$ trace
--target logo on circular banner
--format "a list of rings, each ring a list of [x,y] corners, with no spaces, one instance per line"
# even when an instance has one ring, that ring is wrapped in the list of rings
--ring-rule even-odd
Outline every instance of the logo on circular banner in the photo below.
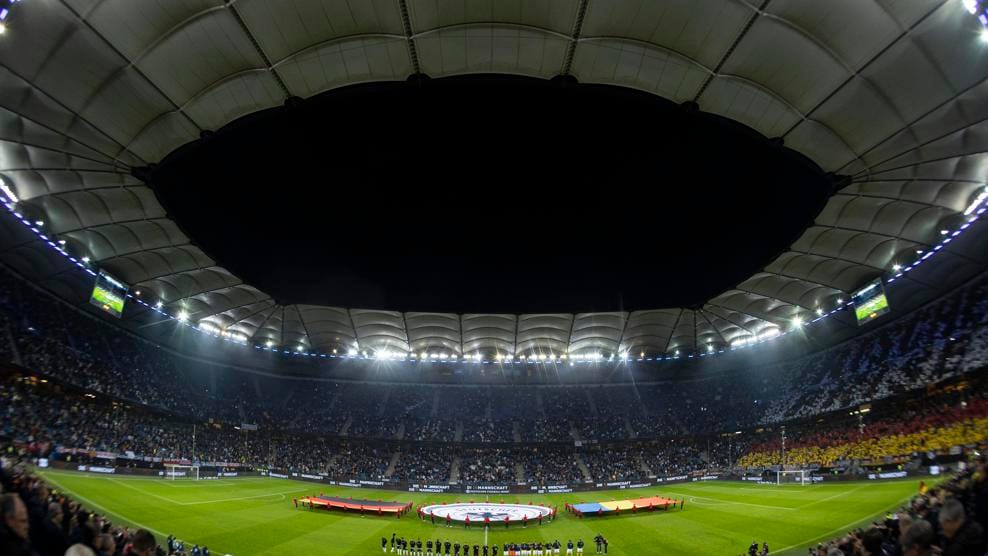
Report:
[[[530,521],[537,521],[540,516],[545,517],[551,513],[551,508],[536,505],[516,504],[482,503],[455,503],[451,504],[436,504],[423,507],[422,510],[425,515],[435,515],[436,518],[445,520],[448,515],[452,521],[465,522],[467,518],[473,523],[483,523],[488,517],[493,524],[504,522],[506,517],[511,522],[522,522],[526,517]]]

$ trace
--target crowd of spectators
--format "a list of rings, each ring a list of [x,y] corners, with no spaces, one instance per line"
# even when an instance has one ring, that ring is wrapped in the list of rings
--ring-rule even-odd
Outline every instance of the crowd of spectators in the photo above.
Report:
[[[467,449],[461,453],[459,463],[459,478],[460,482],[471,484],[494,485],[501,485],[515,483],[516,479],[515,465],[518,460],[512,455],[508,449]]]
[[[982,392],[976,392],[972,395],[963,390],[922,400],[891,415],[875,420],[854,421],[809,428],[794,428],[786,431],[786,449],[783,457],[781,432],[766,433],[767,440],[754,439],[751,450],[737,462],[741,467],[762,468],[780,464],[806,466],[814,464],[831,467],[854,461],[889,461],[893,458],[906,459],[931,452],[938,453],[956,446],[970,445],[988,439],[988,400]]]
[[[572,435],[572,424],[568,419],[562,418],[558,417],[539,418],[526,420],[518,422],[520,438],[524,442],[570,442],[574,439]]]
[[[68,554],[110,556],[156,556],[164,553],[156,550],[157,544],[152,534],[147,530],[115,525],[104,515],[96,513],[64,495],[53,492],[41,478],[33,474],[15,459],[6,456],[0,459],[0,554],[7,556],[61,556]],[[198,553],[208,556],[208,548]]]
[[[511,419],[507,419],[502,421],[496,421],[479,417],[474,418],[463,421],[463,441],[473,443],[509,443],[515,441],[514,432],[515,421]]]
[[[640,449],[630,445],[614,446],[605,449],[591,450],[580,454],[590,474],[592,480],[598,483],[605,482],[636,481],[645,480],[648,476],[641,464],[641,460],[638,453]]]
[[[646,439],[721,432],[813,416],[881,399],[983,367],[988,359],[988,277],[983,277],[933,303],[859,337],[823,351],[758,369],[758,373],[737,372],[676,382],[617,384],[588,388],[569,386],[425,386],[404,384],[286,380],[213,367],[204,372],[201,364],[153,345],[52,298],[13,278],[0,282],[0,358],[19,361],[25,367],[93,391],[189,417],[231,423],[259,423],[314,434],[367,438],[476,443],[531,442],[571,442],[574,438],[605,442],[633,438]]]
[[[577,418],[572,421],[572,425],[580,439],[593,439],[601,441],[615,441],[629,438],[627,421],[624,415],[620,414],[604,414],[591,418],[583,417]]]
[[[35,444],[158,458],[266,465],[354,477],[448,480],[451,454],[461,453],[473,467],[460,468],[465,477],[511,475],[520,464],[528,482],[545,484],[650,473],[662,475],[737,463],[755,468],[779,464],[776,433],[744,439],[756,445],[741,459],[744,441],[724,442],[717,434],[819,415],[906,393],[956,375],[985,368],[988,279],[982,278],[932,304],[844,344],[760,371],[756,381],[740,373],[675,382],[578,386],[429,386],[351,381],[289,380],[200,365],[137,338],[12,279],[0,282],[0,356],[40,375],[32,384],[5,379],[0,386],[4,414],[0,432]],[[787,463],[839,464],[844,461],[939,450],[977,438],[985,400],[971,398],[965,411],[956,406],[915,410],[908,422],[872,421],[864,431],[853,426],[815,427],[813,434],[790,428]],[[572,442],[613,443],[631,439],[648,441],[612,450],[614,464],[592,451],[579,455]],[[527,446],[471,452],[406,444],[463,442],[463,446],[521,441]],[[367,443],[364,438],[405,443],[398,449]],[[237,423],[260,423],[260,430],[234,428]],[[714,438],[704,446],[683,438]],[[513,459],[510,467],[497,464],[507,455]],[[82,390],[53,389],[55,382]],[[479,460],[487,452],[493,469]]]
[[[682,438],[662,441],[653,441],[638,446],[638,459],[653,475],[662,476],[677,476],[686,474],[697,469],[712,467],[723,469],[729,468],[728,464],[724,459],[728,446],[723,438],[719,438],[712,442],[709,447],[704,444],[702,439]],[[716,463],[708,465],[705,455]]]
[[[534,445],[529,448],[516,450],[514,455],[523,465],[527,484],[539,486],[585,482],[587,478],[580,467],[578,454],[574,450],[564,447]]]
[[[387,471],[394,452],[388,448],[366,443],[347,443],[339,446],[327,472],[333,476],[381,481],[387,478]],[[287,468],[292,469],[291,464]]]
[[[452,455],[440,445],[419,445],[403,447],[399,453],[391,478],[398,480],[415,483],[437,484],[449,482],[451,467],[453,459]]]
[[[422,420],[413,418],[409,418],[405,423],[405,430],[403,438],[407,440],[424,441],[449,442],[454,440],[456,429],[456,422],[452,420],[440,419],[432,419]]]
[[[939,554],[946,556],[983,556],[988,548],[988,537],[984,534],[988,527],[988,461],[982,454],[963,471],[956,474],[947,481],[932,488],[925,487],[904,506],[864,528],[855,529],[829,541],[820,543],[808,552],[813,556],[903,555],[928,556]]]

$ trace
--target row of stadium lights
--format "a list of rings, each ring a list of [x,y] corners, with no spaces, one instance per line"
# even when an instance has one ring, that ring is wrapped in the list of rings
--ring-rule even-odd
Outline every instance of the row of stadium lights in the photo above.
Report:
[[[359,350],[357,343],[344,354],[339,354],[336,348],[330,354],[307,351],[304,345],[297,345],[295,351],[282,349],[269,340],[263,345],[254,345],[256,349],[293,355],[328,358],[391,360],[397,361],[460,362],[459,356],[455,354],[422,352],[417,355],[413,352],[381,350],[373,353]],[[614,361],[615,355],[597,352],[570,355],[566,353],[558,355],[552,353],[515,356],[498,353],[493,359],[486,359],[480,352],[464,357],[462,361],[487,364],[542,363],[568,362],[572,366],[576,362],[587,362]],[[958,230],[941,230],[942,240],[929,251],[917,250],[918,259],[906,267],[896,263],[892,268],[894,275],[885,280],[885,284],[891,284],[930,258],[963,232],[985,212],[985,208],[980,206],[988,197],[987,186],[963,213],[967,219]],[[175,317],[162,310],[162,302],[158,301],[153,307],[142,300],[136,299],[139,303],[208,335],[243,344],[249,343],[249,337],[244,333],[227,331],[209,322],[200,322],[197,327],[188,322],[188,313],[181,309]],[[738,349],[760,344],[802,329],[805,323],[801,317],[797,316],[791,321],[792,329],[783,332],[777,327],[771,327],[760,333],[731,341],[730,350]],[[981,39],[988,43],[988,0],[963,0],[963,4],[969,13],[977,17],[982,26]],[[813,324],[848,307],[850,303],[838,298],[834,309],[828,312],[819,307],[815,309],[816,317],[807,324]],[[680,350],[676,350],[672,356],[647,357],[643,351],[636,361],[660,361],[680,359]],[[705,351],[698,353],[700,357],[723,353],[728,350],[718,349],[708,342]],[[628,352],[615,354],[621,362],[632,360]],[[4,9],[0,18],[6,17]],[[689,359],[695,354],[688,354]]]
[[[0,35],[6,34],[9,18],[10,20],[11,11],[15,5],[21,3],[22,0],[4,0],[0,2]]]
[[[306,351],[304,345],[298,345],[294,351],[281,349],[269,341],[262,345],[254,345],[257,349],[286,354],[328,358],[393,360],[402,361],[459,362],[457,354],[433,353],[395,352],[384,350],[370,355],[366,350],[361,352],[356,344],[344,354],[338,354],[336,349],[330,354]],[[908,266],[893,264],[892,271],[896,274],[886,279],[885,284],[891,284],[929,259],[974,223],[986,211],[981,205],[988,197],[987,186],[964,212],[966,220],[957,230],[941,230],[942,240],[929,251],[917,250],[917,259]],[[43,221],[30,222],[14,209],[19,199],[6,181],[0,176],[0,191],[4,196],[3,202],[7,209],[44,242],[82,270],[93,276],[97,274],[90,266],[90,257],[75,258],[65,249],[66,240],[53,241],[42,232]],[[604,355],[598,351],[586,354],[541,354],[515,357],[498,353],[494,359],[487,359],[480,353],[464,357],[464,361],[479,363],[530,363],[583,362],[614,361],[615,354]],[[189,322],[189,315],[184,309],[173,315],[165,311],[161,300],[152,305],[140,298],[140,289],[131,294],[127,293],[127,297],[166,317],[207,335],[244,345],[249,344],[250,338],[244,333],[226,330],[204,320],[196,325]],[[786,335],[802,328],[805,322],[798,316],[792,320],[792,328],[784,332],[775,326],[760,333],[732,341],[731,350],[757,345]],[[977,17],[982,27],[981,39],[988,43],[988,0],[962,0],[965,10]],[[0,4],[0,36],[6,32],[11,9],[22,0],[7,0]],[[846,308],[849,304],[838,298],[836,307],[828,312],[818,307],[815,311],[816,317],[807,324],[813,324]],[[679,359],[681,353],[677,349],[672,356],[649,357],[643,352],[639,354],[638,361],[659,361]],[[708,343],[705,352],[698,353],[702,357],[726,352]],[[619,360],[630,361],[629,353],[623,352],[616,355]]]
[[[515,356],[500,353],[489,359],[480,352],[460,358],[457,354],[381,350],[376,352],[361,351],[356,343],[343,354],[334,348],[330,354],[305,350],[305,345],[298,345],[292,350],[278,346],[269,340],[263,345],[254,345],[255,349],[288,355],[327,358],[443,363],[469,362],[487,364],[540,364],[569,362],[571,367],[576,363],[593,363],[605,361],[659,361],[676,360],[682,357],[679,349],[671,355],[651,357],[642,352],[634,359],[629,352],[609,353],[596,352],[577,354],[539,354]],[[906,267],[897,263],[892,266],[893,275],[885,279],[885,284],[892,284],[928,260],[967,229],[986,212],[985,203],[988,199],[988,186],[985,186],[965,210],[963,223],[955,230],[941,230],[942,241],[928,250],[916,250],[917,259]],[[731,344],[729,349],[718,348],[709,342],[703,352],[686,354],[688,358],[711,356],[764,343],[787,335],[831,316],[852,304],[837,298],[835,307],[828,312],[818,307],[815,318],[807,322],[798,316],[793,319],[789,330],[783,331],[776,327],[769,328],[758,334],[735,340]],[[65,257],[83,271],[93,276],[98,275],[90,266],[89,256],[77,258],[67,252],[65,239],[55,241],[43,233],[44,222],[40,220],[32,222],[16,210],[15,206],[19,199],[5,179],[0,175],[0,189],[4,206],[47,245]],[[167,312],[160,300],[152,304],[141,298],[141,291],[137,290],[132,294],[128,292],[127,297],[165,317],[206,335],[247,346],[251,339],[244,333],[226,330],[208,321],[201,321],[197,324],[191,323],[189,314],[183,309],[173,315]]]
[[[290,355],[326,358],[400,361],[412,362],[423,361],[444,363],[462,361],[457,354],[395,351],[383,350],[373,353],[361,351],[356,343],[344,355],[333,349],[331,354],[308,351],[300,344],[293,350],[285,349],[268,340],[264,345],[254,345],[255,349]],[[892,275],[884,280],[886,284],[892,284],[934,256],[967,229],[986,212],[984,205],[988,197],[988,185],[981,191],[963,212],[964,221],[956,230],[941,229],[941,241],[928,250],[916,250],[917,258],[906,267],[896,263],[892,267]],[[480,352],[462,358],[463,362],[509,364],[563,363],[594,362],[619,360],[626,361],[632,360],[631,353],[608,353],[595,352],[579,354],[539,354],[515,356],[498,353],[489,360]],[[837,298],[835,307],[828,312],[819,307],[814,310],[816,317],[806,323],[799,315],[792,319],[790,330],[782,331],[777,327],[771,327],[760,333],[731,341],[729,350],[719,349],[709,342],[703,352],[686,354],[688,358],[709,356],[761,344],[787,335],[831,316],[849,306],[850,302]],[[0,175],[0,201],[19,221],[39,237],[42,241],[87,274],[95,277],[97,273],[91,268],[89,256],[75,257],[66,250],[66,240],[49,238],[42,230],[44,222],[40,220],[31,221],[15,209],[19,199],[5,178]],[[127,297],[165,317],[206,335],[243,345],[250,344],[250,337],[240,332],[227,330],[207,321],[192,324],[187,310],[181,309],[174,315],[166,311],[161,300],[152,304],[142,299],[140,289],[132,294],[128,292]],[[676,350],[672,355],[651,357],[642,351],[636,361],[663,361],[681,359],[680,351]],[[988,23],[982,8],[981,18],[988,33]]]
[[[969,13],[977,18],[982,27],[981,34],[980,36],[982,41],[988,42],[988,0],[962,0],[962,4]]]

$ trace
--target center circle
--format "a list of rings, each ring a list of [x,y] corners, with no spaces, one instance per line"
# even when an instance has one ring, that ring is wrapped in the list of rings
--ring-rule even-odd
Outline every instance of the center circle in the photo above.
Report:
[[[482,523],[489,518],[492,524],[503,523],[507,517],[508,522],[523,522],[526,518],[530,521],[538,520],[540,516],[547,517],[551,514],[551,508],[537,505],[490,503],[456,503],[452,504],[437,504],[426,506],[420,509],[427,516],[433,515],[437,518],[444,520],[449,516],[450,520],[464,523],[468,517],[471,523]]]

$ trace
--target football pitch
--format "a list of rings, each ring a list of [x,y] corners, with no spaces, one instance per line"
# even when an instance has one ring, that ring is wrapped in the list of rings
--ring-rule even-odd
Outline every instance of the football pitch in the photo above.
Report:
[[[696,554],[735,555],[745,553],[751,541],[768,542],[772,554],[805,554],[808,547],[878,518],[916,493],[920,478],[882,482],[840,482],[807,486],[781,486],[719,481],[677,484],[643,489],[544,495],[456,495],[345,488],[262,477],[194,481],[102,475],[46,470],[41,472],[52,486],[107,516],[116,523],[149,529],[162,541],[168,533],[185,540],[187,551],[193,543],[208,546],[213,554],[241,556],[260,554],[380,554],[380,537],[390,537],[393,532],[408,539],[439,539],[468,544],[554,541],[585,540],[585,555],[594,553],[593,538],[599,532],[610,540],[609,555]],[[326,495],[424,504],[460,501],[531,502],[560,507],[557,521],[540,526],[475,528],[471,530],[419,521],[414,512],[399,519],[393,517],[363,516],[335,511],[295,509],[291,498],[321,493]],[[579,519],[563,511],[563,504],[634,498],[656,495],[686,500],[684,509]]]

